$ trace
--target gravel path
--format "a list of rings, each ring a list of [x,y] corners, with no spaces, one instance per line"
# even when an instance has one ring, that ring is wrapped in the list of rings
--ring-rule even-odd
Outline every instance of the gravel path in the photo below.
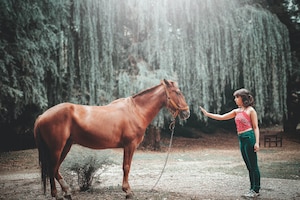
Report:
[[[177,138],[174,142],[175,146],[172,150],[164,172],[156,187],[152,190],[163,168],[167,153],[161,152],[143,151],[139,150],[135,153],[132,164],[129,180],[131,187],[135,194],[135,199],[162,200],[208,199],[229,200],[244,199],[240,196],[245,193],[249,187],[249,181],[244,163],[236,146],[231,146],[227,143],[223,145],[213,145],[211,140],[209,146],[205,146],[205,143],[200,143],[209,140],[206,138],[199,140]],[[284,200],[289,199],[300,200],[300,153],[299,142],[284,141],[284,146],[281,148],[261,148],[259,155],[259,164],[261,172],[261,196],[257,199]],[[0,153],[0,199],[11,200],[36,199],[36,200],[51,199],[48,187],[46,197],[42,194],[39,170],[37,163],[37,149],[23,151],[4,153]],[[73,199],[84,200],[104,199],[107,200],[124,199],[125,195],[121,189],[122,178],[123,174],[122,169],[122,160],[123,154],[122,149],[98,151],[88,149],[75,145],[74,146],[64,162],[62,168],[66,168],[67,163],[77,162],[73,159],[85,155],[100,155],[107,154],[115,163],[109,166],[107,170],[103,172],[99,171],[94,180],[93,190],[86,192],[79,192],[76,175],[65,175],[67,182],[71,185],[73,192]],[[230,142],[236,142],[236,138],[232,137]],[[214,138],[215,144],[219,141]]]

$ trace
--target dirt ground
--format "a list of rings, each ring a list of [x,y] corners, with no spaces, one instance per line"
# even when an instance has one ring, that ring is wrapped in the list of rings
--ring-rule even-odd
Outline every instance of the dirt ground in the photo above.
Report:
[[[233,133],[217,133],[213,134],[203,134],[197,139],[192,139],[180,137],[174,137],[173,144],[166,167],[157,185],[156,184],[166,160],[169,138],[163,138],[161,142],[162,152],[137,150],[134,156],[130,173],[129,181],[134,192],[134,199],[163,200],[186,200],[221,199],[232,200],[244,199],[240,196],[249,190],[249,180],[247,171],[239,151],[237,136]],[[72,198],[78,200],[86,200],[103,199],[108,200],[125,199],[125,195],[121,190],[122,176],[122,159],[123,153],[121,149],[95,151],[74,144],[62,166],[62,172],[72,189]],[[261,148],[258,156],[261,175],[261,194],[257,199],[289,199],[300,200],[300,138],[283,133],[283,147],[264,147],[263,139],[265,134],[277,133],[281,131],[280,127],[261,129]],[[0,199],[6,200],[45,199],[51,199],[49,185],[45,196],[43,193],[40,178],[37,154],[37,149],[28,150],[0,153]],[[76,175],[68,170],[68,164],[74,162],[85,155],[93,155],[97,156],[108,155],[114,163],[104,171],[100,171],[95,175],[92,189],[85,192],[79,192]]]

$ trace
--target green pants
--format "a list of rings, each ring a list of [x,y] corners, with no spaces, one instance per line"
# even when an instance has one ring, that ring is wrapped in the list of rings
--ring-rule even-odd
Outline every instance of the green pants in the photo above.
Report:
[[[249,172],[249,175],[251,187],[250,189],[255,190],[253,191],[259,192],[260,186],[260,173],[259,168],[257,162],[257,154],[254,150],[254,145],[256,140],[255,137],[254,132],[255,131],[251,130],[246,132],[239,135],[239,141],[241,153],[244,161],[246,165]]]

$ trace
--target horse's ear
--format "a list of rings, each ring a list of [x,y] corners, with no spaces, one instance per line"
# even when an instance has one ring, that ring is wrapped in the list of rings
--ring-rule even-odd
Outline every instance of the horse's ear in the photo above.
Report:
[[[171,86],[171,83],[167,80],[165,79],[163,80],[165,84],[169,87]]]

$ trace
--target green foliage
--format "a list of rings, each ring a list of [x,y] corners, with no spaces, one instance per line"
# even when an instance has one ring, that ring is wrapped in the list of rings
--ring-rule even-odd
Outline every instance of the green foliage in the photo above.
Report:
[[[63,8],[63,4],[54,0],[46,3],[41,1],[31,2],[33,1],[19,1],[5,0],[0,3],[0,10],[2,18],[1,26],[3,31],[1,35],[0,63],[1,77],[0,75],[1,102],[0,106],[1,114],[0,122],[5,123],[18,118],[24,110],[27,105],[35,105],[41,109],[47,108],[49,103],[47,95],[48,83],[45,82],[46,77],[51,74],[53,80],[60,76],[56,70],[56,53],[58,41],[57,35],[58,25],[52,23],[59,19],[60,15],[56,14]]]
[[[177,80],[191,108],[195,108],[194,113],[201,120],[203,116],[197,108],[200,104],[211,111],[222,112],[232,101],[232,94],[227,93],[244,86],[254,93],[260,122],[269,121],[280,123],[286,111],[286,80],[291,70],[291,61],[288,30],[272,13],[256,5],[249,5],[249,0],[205,0],[201,1],[181,0],[144,1],[136,0],[121,1],[117,0],[104,0],[34,1],[26,0],[22,1],[4,0],[0,2],[1,23],[0,54],[0,112],[0,122],[5,123],[18,118],[27,105],[36,105],[41,111],[52,105],[65,101],[71,101],[75,103],[104,105],[117,98],[128,96],[159,83],[161,79],[168,78]],[[168,112],[163,112],[153,123],[161,128],[168,117]]]
[[[299,30],[300,29],[299,25],[300,23],[300,1],[298,0],[284,0],[283,4],[286,12],[287,12],[290,17],[291,21],[296,24],[295,27],[295,28]]]
[[[148,68],[149,74],[155,73],[157,69],[170,73],[174,72],[178,78],[179,83],[191,107],[197,108],[202,105],[214,112],[224,112],[224,106],[232,103],[232,95],[225,92],[232,91],[239,88],[245,87],[252,91],[256,99],[256,108],[258,112],[260,122],[266,121],[276,123],[281,122],[283,116],[286,112],[286,80],[291,70],[290,49],[287,29],[274,15],[256,5],[248,5],[249,1],[231,1],[227,0],[217,1],[171,1],[158,1],[143,3],[132,0],[128,2],[128,13],[133,13],[130,18],[124,15],[120,16],[126,29],[126,35],[131,42],[129,51],[139,65],[145,61]],[[142,77],[138,74],[130,74],[140,80]],[[201,113],[195,110],[197,117],[202,119]],[[135,78],[126,78],[135,84]],[[128,89],[128,84],[124,84]]]

